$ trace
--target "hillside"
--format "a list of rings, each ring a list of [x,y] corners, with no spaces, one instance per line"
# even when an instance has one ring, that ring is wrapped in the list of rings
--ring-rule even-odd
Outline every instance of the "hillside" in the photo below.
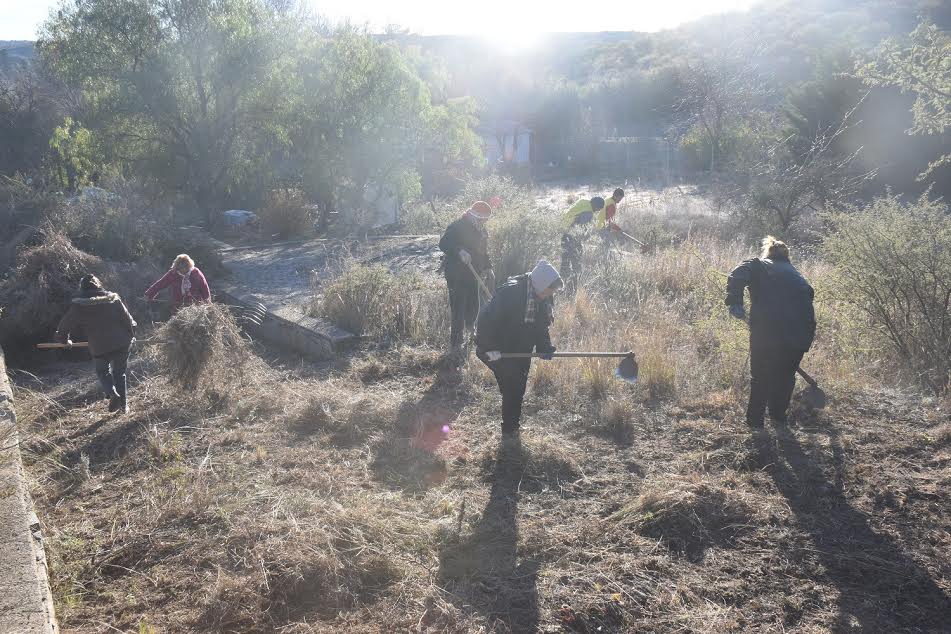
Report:
[[[34,56],[34,47],[33,42],[25,41],[6,41],[0,40],[0,72],[9,72],[23,67],[30,63]]]

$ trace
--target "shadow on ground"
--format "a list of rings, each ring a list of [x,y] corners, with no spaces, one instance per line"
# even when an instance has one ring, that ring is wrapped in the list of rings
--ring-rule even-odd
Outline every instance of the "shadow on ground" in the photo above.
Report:
[[[898,631],[946,631],[951,621],[951,599],[929,574],[891,537],[876,531],[867,515],[850,504],[843,491],[843,452],[836,432],[830,428],[831,462],[831,479],[824,470],[821,456],[808,454],[790,428],[780,426],[772,433],[761,431],[754,440],[760,460],[791,507],[801,528],[812,537],[812,547],[825,572],[824,576],[839,590],[839,614],[833,631],[893,632]]]
[[[518,538],[517,509],[519,489],[526,463],[526,455],[520,444],[500,447],[488,503],[471,534],[461,542],[449,545],[441,552],[438,583],[453,596],[460,609],[485,616],[492,631],[534,632],[540,620],[536,584],[540,566],[537,561],[518,559]]]

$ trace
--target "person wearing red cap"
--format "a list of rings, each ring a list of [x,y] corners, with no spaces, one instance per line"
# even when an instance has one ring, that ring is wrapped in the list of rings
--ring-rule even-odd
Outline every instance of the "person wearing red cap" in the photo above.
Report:
[[[461,349],[466,329],[472,331],[479,309],[479,285],[470,267],[481,277],[487,278],[488,286],[494,287],[494,275],[488,255],[486,223],[491,215],[491,206],[483,201],[476,201],[462,216],[448,226],[439,243],[439,247],[443,252],[443,269],[448,288],[451,314],[450,345],[455,350]]]

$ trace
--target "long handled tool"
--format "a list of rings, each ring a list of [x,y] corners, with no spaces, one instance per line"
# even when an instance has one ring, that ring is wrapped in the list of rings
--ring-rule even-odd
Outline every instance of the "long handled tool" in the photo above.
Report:
[[[827,403],[827,398],[825,393],[820,387],[817,381],[802,369],[801,367],[797,366],[796,371],[806,382],[809,386],[803,393],[804,399],[815,409],[823,409]],[[750,327],[748,318],[743,320],[746,324],[748,329]]]
[[[802,393],[809,404],[815,409],[822,409],[826,406],[827,402],[826,394],[819,386],[818,382],[800,367],[797,367],[796,371],[810,386]]]
[[[36,344],[36,348],[42,350],[58,349],[81,348],[87,348],[89,344],[84,341],[82,342],[74,342],[70,344],[58,343],[59,342],[49,343],[40,343]],[[142,345],[143,344],[165,344],[169,341],[153,338],[140,340],[133,340],[133,343]]]
[[[617,230],[623,237],[636,243],[642,247],[647,247],[648,245],[633,236],[622,230],[619,227]]]
[[[260,326],[268,311],[267,307],[263,304],[259,302],[255,302],[248,305],[235,305],[227,304],[228,308],[232,308],[237,315],[237,320]],[[152,316],[151,303],[168,303],[167,299],[152,299],[148,300],[150,321],[155,322]]]
[[[492,294],[484,282],[470,262],[465,262],[466,266],[468,267],[472,274],[475,278],[484,297],[487,302],[491,300]]]
[[[636,238],[630,234],[618,228],[617,231],[624,237],[636,243],[641,247],[641,252],[646,254],[651,253],[655,250],[656,237],[653,231],[651,231],[651,235],[655,237],[648,242],[644,242]]]
[[[502,353],[501,358],[601,358],[618,358],[622,359],[615,371],[615,376],[629,383],[636,383],[638,375],[638,366],[634,352],[555,352],[550,354],[538,353]]]

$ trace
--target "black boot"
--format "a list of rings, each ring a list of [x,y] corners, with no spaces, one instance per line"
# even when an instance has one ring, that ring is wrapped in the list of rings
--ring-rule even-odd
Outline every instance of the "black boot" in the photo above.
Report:
[[[122,406],[122,397],[116,391],[113,387],[112,394],[107,395],[109,399],[108,410],[111,414],[119,410]]]
[[[118,379],[116,388],[119,396],[119,406],[117,409],[126,415],[129,411],[127,396],[127,380],[126,375],[122,374]]]

